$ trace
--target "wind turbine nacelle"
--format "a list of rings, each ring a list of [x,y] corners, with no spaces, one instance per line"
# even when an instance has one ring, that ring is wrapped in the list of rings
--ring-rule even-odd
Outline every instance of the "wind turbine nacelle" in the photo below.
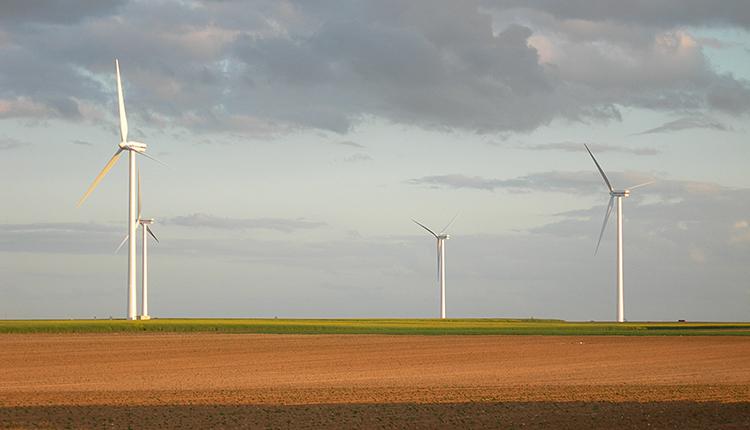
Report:
[[[147,146],[145,143],[130,141],[129,143],[128,141],[128,146],[132,149],[138,152],[142,152],[146,150]]]
[[[444,235],[439,235],[438,238],[440,239],[447,240],[445,239],[450,239],[450,236],[447,234],[442,234]]]
[[[620,191],[612,191],[611,195],[614,197],[629,197],[630,195],[630,190],[622,190]]]
[[[128,142],[121,142],[117,145],[122,149],[127,150],[132,150],[138,152],[145,152],[147,146],[145,143],[130,141]]]

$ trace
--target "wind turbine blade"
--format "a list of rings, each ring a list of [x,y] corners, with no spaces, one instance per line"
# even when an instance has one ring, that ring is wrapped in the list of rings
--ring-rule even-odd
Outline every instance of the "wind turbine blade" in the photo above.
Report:
[[[167,166],[169,165],[165,163],[148,154],[145,152],[141,152],[135,151],[136,153],[152,160],[161,164],[165,166]]]
[[[610,192],[612,192],[613,188],[610,183],[606,175],[603,170],[586,144],[584,144],[584,145],[602,176]]]
[[[447,230],[453,223],[457,218],[459,216],[460,212],[458,212],[450,221],[441,231],[441,234],[447,231]]]
[[[649,185],[654,183],[657,182],[653,180],[651,181],[650,181],[643,183],[627,188],[627,190],[632,190],[641,187]]]
[[[139,170],[138,171],[137,176],[138,182],[137,186],[138,194],[138,199],[137,203],[138,213],[137,219],[140,220],[142,216],[142,208],[141,187],[141,176]]]
[[[118,103],[120,124],[121,142],[127,142],[128,132],[128,126],[125,109],[122,88],[119,65],[119,62],[116,58],[116,77],[117,83]]]
[[[614,197],[612,195],[610,198],[605,216],[600,234],[595,251],[594,255],[596,255],[602,239],[607,223],[612,211]]]
[[[129,239],[129,235],[126,235],[122,242],[120,244],[117,248],[114,253],[118,253],[119,251],[123,246]]]
[[[438,236],[437,234],[427,227],[414,219],[411,220],[426,230],[430,233],[437,238]]]
[[[146,226],[147,231],[154,239],[158,244],[159,240],[158,239],[152,231],[149,226],[146,225],[145,228]]]
[[[104,177],[117,161],[121,155],[123,149],[119,148],[117,151],[105,166],[93,182],[79,201],[77,205],[79,208],[83,203],[98,185]]]

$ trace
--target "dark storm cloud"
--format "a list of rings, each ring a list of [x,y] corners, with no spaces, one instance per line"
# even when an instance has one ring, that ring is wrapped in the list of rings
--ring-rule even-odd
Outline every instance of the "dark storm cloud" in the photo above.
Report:
[[[275,95],[266,106],[277,116],[293,122],[308,122],[304,125],[344,132],[361,116],[376,115],[393,121],[431,127],[453,127],[486,130],[507,128],[528,130],[554,117],[553,107],[548,107],[546,94],[553,88],[542,66],[538,65],[536,51],[525,43],[531,30],[515,24],[493,36],[490,17],[482,17],[473,7],[450,7],[458,16],[435,14],[430,17],[440,22],[431,22],[423,18],[413,4],[389,3],[393,10],[380,4],[372,15],[355,14],[321,22],[319,29],[311,34],[295,34],[282,38],[262,38],[243,36],[235,42],[235,54],[245,66],[257,92]],[[314,104],[297,107],[294,99],[315,100]],[[454,27],[448,35],[440,31],[445,25]],[[511,109],[511,105],[529,105],[529,109]],[[467,22],[476,23],[477,27],[468,27]],[[441,10],[442,5],[430,10]]]
[[[402,1],[304,2],[255,1],[251,2],[94,2],[91,9],[81,10],[88,3],[7,2],[0,6],[0,15],[17,23],[0,30],[0,117],[60,118],[75,121],[114,118],[112,58],[121,58],[130,115],[147,124],[210,133],[274,134],[312,127],[344,133],[367,118],[378,117],[391,122],[432,128],[468,130],[483,133],[532,130],[555,119],[607,121],[620,119],[621,107],[637,107],[669,112],[717,110],[736,115],[750,111],[750,83],[715,70],[703,53],[700,40],[689,35],[682,26],[746,26],[749,3],[729,1],[708,7],[708,3],[663,1],[631,3],[575,1],[563,7],[557,2]]]
[[[244,230],[257,229],[274,230],[289,233],[299,230],[314,229],[327,225],[321,222],[316,222],[299,219],[265,218],[257,218],[253,219],[245,218],[227,218],[204,214],[192,214],[192,215],[172,217],[164,220],[163,223],[187,227],[191,227],[208,228],[226,230]]]

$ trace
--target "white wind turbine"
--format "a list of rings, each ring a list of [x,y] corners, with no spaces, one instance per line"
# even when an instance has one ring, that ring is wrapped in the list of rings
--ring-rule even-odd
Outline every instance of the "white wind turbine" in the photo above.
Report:
[[[455,220],[458,215],[457,213],[451,220],[440,232],[439,234],[430,229],[418,221],[414,219],[411,220],[426,230],[437,239],[437,250],[438,280],[440,295],[440,319],[446,319],[445,288],[445,240],[451,238],[445,232]]]
[[[147,145],[143,143],[128,140],[128,124],[125,109],[118,61],[116,58],[116,77],[120,131],[120,141],[116,152],[92,183],[78,203],[79,208],[118,160],[123,151],[128,151],[129,159],[128,237],[135,237],[137,224],[135,203],[136,183],[136,154],[140,154],[149,158],[153,158],[145,153]],[[127,319],[132,320],[136,319],[136,243],[132,239],[129,243],[128,262],[128,277],[127,288],[128,292],[127,307]]]
[[[142,313],[138,319],[145,320],[151,319],[148,313],[148,241],[147,232],[158,243],[158,239],[152,231],[149,226],[155,222],[155,219],[144,219],[142,215],[141,177],[138,172],[138,205],[138,212],[137,223],[142,227]],[[116,254],[129,239],[127,234],[115,251]]]
[[[138,223],[142,229],[142,313],[140,317],[141,320],[151,319],[148,313],[148,254],[147,250],[148,238],[147,233],[158,243],[158,239],[152,231],[150,225],[154,223],[156,219],[146,219],[142,217],[141,188],[141,179],[139,173],[138,178]]]
[[[596,255],[610,215],[612,211],[613,202],[616,198],[617,222],[617,254],[617,277],[616,281],[617,287],[617,322],[624,322],[624,287],[623,264],[623,243],[622,238],[623,234],[622,199],[630,196],[631,190],[653,183],[653,181],[646,182],[623,190],[615,190],[612,186],[606,175],[587,145],[583,144],[590,155],[602,177],[610,193],[610,197],[600,234],[595,251]]]

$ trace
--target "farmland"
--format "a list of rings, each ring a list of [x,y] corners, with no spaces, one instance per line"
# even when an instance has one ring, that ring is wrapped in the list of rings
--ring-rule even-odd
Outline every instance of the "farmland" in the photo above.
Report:
[[[283,321],[274,334],[220,332],[215,324],[181,325],[176,321],[166,321],[173,332],[119,332],[19,333],[0,335],[0,428],[330,428],[335,427],[408,428],[748,428],[750,424],[750,338],[739,336],[644,336],[550,335],[546,336],[500,335],[411,335],[401,331],[399,335],[308,334],[320,329],[353,330],[352,322],[312,322],[306,334],[282,334],[291,327]],[[245,320],[235,326],[222,319],[219,329],[267,329],[270,324],[254,326]],[[499,329],[510,325],[518,330],[531,322],[483,321]],[[387,329],[372,322],[363,322],[357,330]],[[435,330],[436,321],[423,321],[420,330]],[[560,328],[562,322],[533,322]],[[204,332],[177,332],[176,328],[196,330]],[[391,322],[402,331],[404,322]]]
[[[393,335],[564,335],[573,336],[610,335],[633,336],[676,336],[719,335],[750,336],[750,323],[676,322],[643,322],[621,323],[597,322],[567,322],[560,320],[514,319],[449,319],[445,320],[429,319],[154,319],[145,321],[103,320],[0,320],[0,333],[97,333],[138,332],[174,333],[186,332],[278,334],[370,334]]]

